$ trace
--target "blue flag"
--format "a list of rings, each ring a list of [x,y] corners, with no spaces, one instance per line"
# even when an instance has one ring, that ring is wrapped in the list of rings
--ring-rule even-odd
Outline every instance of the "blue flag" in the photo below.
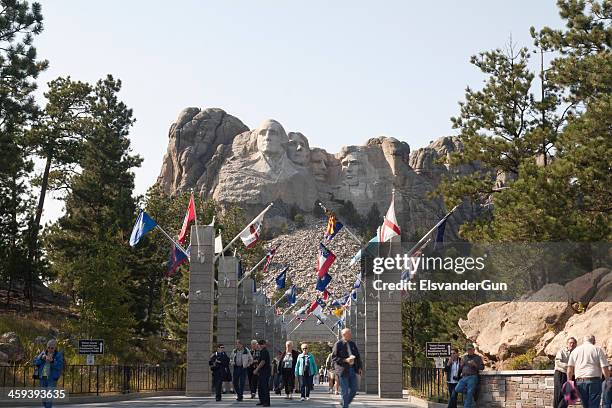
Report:
[[[357,299],[357,290],[355,289],[354,288],[351,292],[351,299],[356,301]]]
[[[291,286],[291,288],[286,291],[285,294],[287,296],[287,300],[289,304],[295,304],[297,300],[297,287],[295,284]]]
[[[438,227],[435,241],[434,245],[434,249],[441,247],[443,243],[444,239],[445,228],[447,220],[445,219]]]
[[[284,289],[286,284],[286,273],[289,267],[287,266],[282,269],[282,270],[275,278],[277,289]]]
[[[157,226],[157,223],[143,210],[141,210],[132,231],[129,243],[133,247],[138,244],[138,243],[143,236]]]
[[[327,273],[321,278],[317,278],[316,289],[319,291],[323,292],[332,280],[331,276]]]

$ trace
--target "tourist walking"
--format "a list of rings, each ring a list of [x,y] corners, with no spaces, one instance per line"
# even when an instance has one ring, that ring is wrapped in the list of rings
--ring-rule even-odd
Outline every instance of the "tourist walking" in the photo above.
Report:
[[[309,353],[308,348],[308,344],[304,343],[301,346],[302,353],[298,357],[297,363],[295,367],[295,376],[301,376],[301,401],[308,400],[310,399],[310,392],[313,387],[313,378],[318,372],[316,362],[313,354]]]
[[[231,381],[230,367],[229,369],[230,360],[225,352],[223,344],[218,344],[216,352],[212,354],[209,360],[209,365],[212,371],[213,379],[213,385],[215,392],[216,401],[221,401],[222,395],[222,386],[224,381]]]
[[[58,352],[56,340],[52,339],[47,342],[46,349],[37,356],[34,361],[35,371],[34,378],[40,380],[40,387],[48,391],[53,391],[55,388],[58,380],[62,374],[64,364],[63,353],[59,351]],[[45,408],[52,408],[52,398],[42,400]]]
[[[564,397],[563,389],[562,388],[568,379],[567,374],[567,365],[571,352],[577,347],[577,340],[573,337],[567,338],[566,346],[558,351],[555,357],[554,386],[554,408],[567,408],[568,404]]]
[[[444,370],[447,377],[447,381],[449,396],[451,396],[456,386],[459,381],[462,367],[461,364],[461,360],[459,356],[459,352],[457,348],[453,348],[450,357],[445,365]],[[454,399],[454,403],[449,405],[450,408],[457,408],[457,401]]]
[[[230,360],[232,366],[233,380],[233,386],[236,393],[236,401],[242,401],[243,399],[244,388],[248,367],[253,363],[253,358],[249,350],[244,346],[240,340],[236,340],[236,347],[232,352]]]
[[[258,386],[258,377],[254,373],[256,368],[259,363],[260,354],[258,342],[257,340],[252,340],[250,349],[252,357],[252,361],[251,365],[247,369],[247,374],[249,382],[249,386],[251,394],[251,399],[254,399],[257,392]]]
[[[335,393],[335,395],[339,395],[339,382],[336,378],[334,364],[331,351],[327,357],[325,363],[325,367],[327,375],[328,383],[328,391],[330,394]]]
[[[273,389],[275,394],[281,395],[282,373],[282,367],[281,367],[284,354],[282,351],[278,350],[274,359],[273,362],[272,376],[273,380]]]
[[[481,357],[475,354],[475,348],[473,344],[468,344],[466,347],[467,354],[463,358],[461,362],[461,377],[454,389],[449,400],[448,408],[456,407],[457,401],[457,394],[460,393],[464,394],[464,408],[472,408],[474,404],[474,395],[478,386],[479,379],[478,375],[480,370],[484,370],[484,365]]]
[[[608,391],[610,384],[610,370],[606,355],[602,349],[595,345],[595,337],[592,335],[586,335],[583,339],[583,343],[572,351],[569,357],[567,365],[567,378],[575,377],[575,381],[583,408],[599,408],[600,406],[602,391],[602,374],[605,378],[603,393]]]
[[[293,341],[287,341],[285,345],[285,353],[284,353],[281,365],[282,380],[285,392],[285,399],[292,399],[292,395],[294,391],[295,385],[295,368],[299,354],[296,350],[293,349]]]
[[[342,408],[348,408],[350,404],[357,392],[358,384],[356,374],[361,375],[362,365],[361,358],[357,346],[352,340],[352,334],[350,328],[344,328],[341,332],[341,340],[335,343],[332,350],[332,359],[334,362],[335,374],[336,378],[340,380]]]
[[[267,343],[264,339],[258,341],[259,357],[259,361],[257,366],[252,373],[257,376],[259,403],[255,405],[266,407],[270,407],[270,395],[269,384],[271,373],[271,360],[270,355],[267,349]]]

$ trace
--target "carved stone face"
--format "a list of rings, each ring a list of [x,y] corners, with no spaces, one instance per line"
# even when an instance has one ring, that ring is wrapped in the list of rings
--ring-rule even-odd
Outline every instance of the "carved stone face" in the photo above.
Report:
[[[281,125],[276,121],[270,119],[263,122],[261,126],[257,130],[257,147],[260,153],[265,157],[269,159],[275,159],[281,157],[285,152],[285,147],[288,141],[285,131]]]
[[[305,136],[300,133],[290,132],[289,135],[289,142],[287,152],[289,159],[295,163],[303,166],[307,164],[310,160],[310,154],[311,154],[309,146],[308,141]]]
[[[328,172],[326,159],[327,160],[326,154],[320,150],[312,150],[310,156],[310,160],[312,171],[316,180],[320,182],[326,181]]]
[[[342,172],[346,181],[347,185],[355,185],[359,183],[359,179],[363,167],[359,156],[355,153],[349,153],[341,160]]]

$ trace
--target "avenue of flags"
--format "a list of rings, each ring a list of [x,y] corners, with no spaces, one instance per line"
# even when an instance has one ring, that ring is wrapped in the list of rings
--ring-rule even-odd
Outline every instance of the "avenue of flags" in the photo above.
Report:
[[[337,324],[340,328],[344,323],[347,310],[353,301],[357,300],[358,292],[362,285],[361,279],[357,276],[352,288],[339,298],[329,301],[329,293],[327,289],[332,279],[332,267],[338,257],[326,245],[330,245],[336,236],[344,231],[357,241],[362,242],[333,213],[320,204],[327,217],[327,222],[318,244],[313,283],[318,294],[316,299],[295,312],[296,317],[304,314],[315,316],[322,325],[325,318],[324,310],[328,310],[339,318]],[[189,262],[192,247],[184,248],[187,241],[188,232],[192,223],[197,226],[197,212],[193,193],[190,198],[181,228],[175,240],[160,225],[142,209],[139,214],[131,234],[129,242],[131,246],[136,246],[147,233],[157,228],[172,242],[172,246],[165,276],[170,277],[174,275],[180,266]],[[289,265],[284,265],[272,275],[273,261],[280,247],[280,242],[268,249],[264,258],[247,273],[241,273],[238,285],[259,266],[263,263],[263,273],[271,275],[270,280],[274,280],[277,290],[284,290],[283,294],[276,304],[284,298],[291,309],[297,304],[299,288],[294,284],[287,288],[287,284]],[[401,237],[401,232],[395,212],[395,192],[393,192],[390,205],[375,236],[350,259],[350,266],[360,261],[365,252],[376,250],[379,244],[389,242],[396,237]],[[236,242],[239,238],[247,249],[253,248],[261,238],[264,217],[273,204],[271,203],[248,224],[228,243],[223,247],[220,233],[215,239],[215,260]],[[420,256],[424,247],[431,241],[430,235],[435,231],[434,249],[443,245],[446,225],[448,219],[457,207],[455,207],[427,232],[408,253],[412,257]],[[411,279],[417,271],[407,270],[402,273],[401,279]],[[257,292],[257,284],[253,278],[253,293]]]

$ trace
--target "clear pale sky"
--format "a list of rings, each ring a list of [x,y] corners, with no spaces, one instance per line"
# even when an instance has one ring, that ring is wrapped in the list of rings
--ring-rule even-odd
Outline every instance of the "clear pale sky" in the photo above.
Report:
[[[45,30],[35,41],[40,57],[50,60],[50,68],[40,76],[40,95],[48,81],[59,76],[93,82],[109,73],[123,80],[122,98],[133,110],[137,121],[131,133],[133,151],[145,158],[142,167],[136,170],[136,194],[144,193],[157,177],[166,148],[168,129],[182,109],[189,106],[222,108],[252,128],[267,118],[278,119],[288,131],[302,131],[312,144],[336,153],[342,145],[361,144],[371,137],[386,135],[407,141],[414,150],[437,137],[454,133],[449,118],[456,114],[466,86],[479,87],[484,77],[468,62],[470,56],[480,51],[504,46],[510,35],[518,45],[530,46],[529,26],[562,26],[554,0],[387,1],[232,1],[120,1],[42,0]],[[55,219],[62,213],[62,204],[51,200],[46,206],[45,220]]]

